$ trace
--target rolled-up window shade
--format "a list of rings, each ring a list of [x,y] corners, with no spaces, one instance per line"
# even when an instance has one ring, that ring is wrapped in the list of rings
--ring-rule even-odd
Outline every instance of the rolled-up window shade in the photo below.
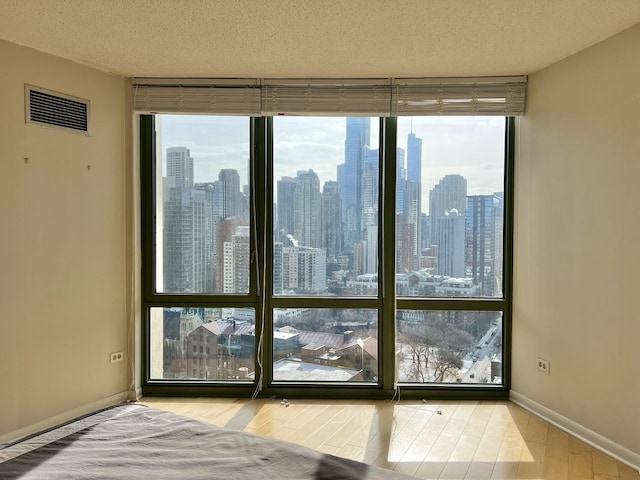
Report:
[[[458,115],[497,115],[501,116],[522,115],[525,108],[526,76],[514,77],[380,79],[133,79],[133,106],[137,113],[196,113],[220,115],[270,116],[283,115],[328,116],[403,116]]]
[[[496,77],[498,78],[438,79],[394,79],[392,116],[461,115],[498,115],[502,116],[523,115],[525,106],[525,77]]]
[[[325,116],[386,116],[390,115],[391,97],[390,82],[380,79],[371,80],[363,79],[339,80],[278,80],[264,80],[262,87],[262,111],[265,116],[288,115]]]
[[[133,110],[140,113],[187,113],[254,116],[261,116],[261,94],[257,80],[224,80],[177,79],[173,80],[167,79],[135,79],[133,85]]]

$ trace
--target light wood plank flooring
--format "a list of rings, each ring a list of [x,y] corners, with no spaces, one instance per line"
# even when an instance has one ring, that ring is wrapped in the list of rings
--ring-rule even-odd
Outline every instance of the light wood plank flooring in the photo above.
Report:
[[[511,402],[373,401],[317,400],[292,400],[284,404],[280,399],[144,398],[141,403],[204,421],[218,426],[236,429],[304,445],[323,452],[356,460],[427,479],[549,479],[640,480],[638,472],[565,433]]]

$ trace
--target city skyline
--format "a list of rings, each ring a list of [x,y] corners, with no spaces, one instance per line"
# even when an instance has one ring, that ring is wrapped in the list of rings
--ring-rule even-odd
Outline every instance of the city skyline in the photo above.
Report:
[[[407,137],[412,132],[422,139],[421,211],[429,212],[429,192],[441,178],[450,173],[460,173],[468,179],[470,194],[489,194],[503,190],[504,134],[505,119],[500,117],[399,117],[397,145],[408,155]],[[168,146],[185,146],[195,159],[194,176],[195,182],[214,181],[220,168],[233,168],[239,171],[241,185],[248,185],[249,122],[247,117],[216,117],[181,115],[161,115],[159,131],[163,157]],[[278,174],[274,181],[283,176],[295,177],[298,170],[312,168],[319,177],[321,188],[328,180],[337,180],[335,165],[344,163],[344,149],[346,134],[344,117],[275,117],[274,141],[278,149]],[[370,149],[378,149],[379,122],[377,118],[371,118]]]
[[[281,245],[279,259],[283,266],[274,266],[274,271],[281,271],[282,287],[276,286],[276,290],[313,294],[377,294],[377,280],[362,285],[360,275],[377,274],[378,212],[376,188],[371,189],[372,172],[366,173],[366,152],[370,151],[363,138],[368,126],[367,120],[351,122],[351,141],[345,144],[345,163],[337,165],[340,182],[328,181],[321,191],[318,177],[312,169],[298,171],[296,177],[282,177],[277,183],[277,196],[280,207],[276,210],[274,238]],[[220,169],[217,182],[196,183],[193,179],[193,158],[186,147],[169,147],[166,151],[168,160],[162,197],[163,215],[164,272],[163,291],[188,292],[246,293],[249,285],[249,219],[248,200],[241,191],[238,172],[233,169]],[[447,285],[447,278],[472,280],[463,296],[491,296],[500,291],[501,271],[498,238],[502,229],[502,194],[467,195],[467,180],[459,174],[446,175],[429,193],[433,209],[426,218],[417,209],[419,184],[406,180],[404,161],[398,163],[396,250],[396,271],[400,273],[423,272],[415,279],[422,286],[409,295],[460,295],[452,290],[433,288]],[[420,156],[414,152],[408,161],[414,178],[419,174]],[[343,190],[352,193],[348,208],[343,208],[340,192],[340,183]],[[348,170],[363,171],[360,176],[345,174]],[[458,217],[463,222],[454,227],[452,221]],[[421,139],[412,135],[412,143],[419,143]],[[421,223],[430,219],[427,230]]]

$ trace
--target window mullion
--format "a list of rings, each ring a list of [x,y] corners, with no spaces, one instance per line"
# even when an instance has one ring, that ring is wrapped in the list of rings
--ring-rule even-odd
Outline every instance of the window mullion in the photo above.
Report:
[[[396,308],[395,289],[395,251],[396,223],[395,219],[396,197],[396,161],[397,139],[397,118],[387,118],[382,121],[380,142],[382,154],[381,176],[381,215],[382,227],[380,231],[379,276],[381,280],[379,287],[379,294],[382,299],[382,312],[379,338],[380,350],[379,366],[381,383],[384,390],[389,390],[394,388],[396,382],[395,349],[395,312]]]
[[[274,194],[273,189],[269,188],[273,183],[273,117],[261,117],[255,121],[260,125],[261,135],[260,142],[256,152],[256,184],[258,185],[256,198],[262,200],[263,208],[259,208],[260,213],[257,218],[259,225],[258,230],[261,234],[258,242],[262,256],[259,297],[260,325],[256,324],[256,358],[261,362],[256,365],[257,389],[263,389],[271,385],[273,378],[273,333],[272,301],[273,297],[273,278],[271,265],[273,265],[273,255],[274,221],[273,216]]]

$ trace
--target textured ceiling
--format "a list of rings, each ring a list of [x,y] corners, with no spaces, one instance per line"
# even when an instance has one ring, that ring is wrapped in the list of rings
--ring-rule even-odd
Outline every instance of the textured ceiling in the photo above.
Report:
[[[371,77],[474,76],[529,74],[640,22],[640,0],[215,0],[0,0],[0,38],[123,76],[220,77]]]

